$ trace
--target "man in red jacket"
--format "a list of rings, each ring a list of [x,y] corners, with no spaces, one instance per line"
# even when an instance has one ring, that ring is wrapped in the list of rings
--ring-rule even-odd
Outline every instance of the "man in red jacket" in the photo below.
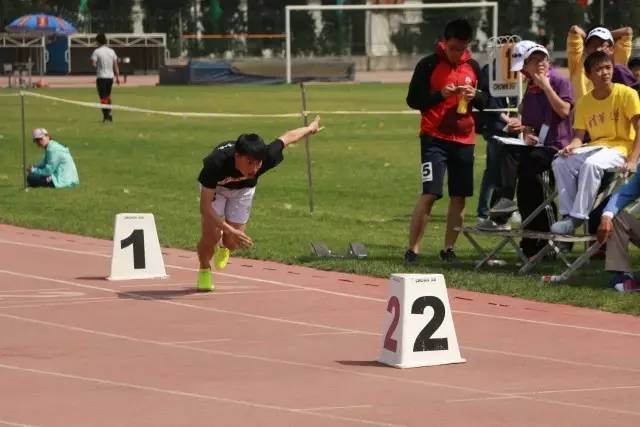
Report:
[[[457,19],[447,24],[444,31],[444,39],[438,43],[435,53],[420,60],[417,64],[409,86],[407,104],[412,108],[421,111],[421,169],[422,191],[412,214],[409,236],[409,247],[405,254],[405,263],[416,264],[421,240],[429,220],[433,203],[442,196],[445,173],[448,169],[448,190],[450,198],[444,247],[439,256],[447,262],[455,259],[454,246],[458,233],[454,228],[462,225],[466,197],[472,196],[475,135],[472,107],[483,109],[488,96],[477,89],[480,70],[478,63],[472,59],[468,47],[474,31],[465,19]]]

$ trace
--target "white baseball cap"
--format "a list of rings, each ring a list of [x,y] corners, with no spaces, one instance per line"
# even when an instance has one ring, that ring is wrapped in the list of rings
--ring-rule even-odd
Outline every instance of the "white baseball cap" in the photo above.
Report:
[[[596,37],[602,39],[602,40],[611,42],[613,45],[614,41],[612,34],[608,29],[601,27],[596,27],[589,32],[584,42],[588,42],[592,37]]]
[[[531,47],[536,46],[535,42],[528,40],[523,40],[515,44],[512,50],[511,59],[511,67],[510,71],[521,71],[524,65],[525,55],[526,51]]]
[[[536,45],[530,47],[526,50],[524,54],[524,58],[523,62],[527,62],[525,61],[533,54],[537,52],[539,52],[544,53],[549,59],[549,53],[547,49],[543,46],[538,44],[534,44]]]
[[[48,136],[48,131],[44,128],[35,128],[32,132],[32,139],[39,139],[45,136]]]

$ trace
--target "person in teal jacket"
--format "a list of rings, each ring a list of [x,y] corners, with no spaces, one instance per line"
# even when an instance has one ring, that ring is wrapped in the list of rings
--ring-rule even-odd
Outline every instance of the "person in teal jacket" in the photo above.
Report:
[[[35,128],[32,133],[33,142],[45,150],[45,155],[42,161],[38,164],[27,167],[27,184],[31,187],[46,187],[57,188],[74,187],[79,185],[79,180],[77,170],[73,159],[67,147],[51,139],[46,129],[42,128]]]

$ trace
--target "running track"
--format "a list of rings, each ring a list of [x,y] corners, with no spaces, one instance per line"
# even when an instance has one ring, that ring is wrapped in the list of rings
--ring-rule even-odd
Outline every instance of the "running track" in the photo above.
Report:
[[[218,290],[210,294],[192,293],[197,258],[191,252],[169,249],[163,252],[170,278],[156,281],[107,282],[111,245],[109,241],[0,225],[0,426],[179,426],[354,426],[358,425],[539,426],[640,426],[640,318],[454,290],[448,291],[464,364],[402,370],[376,364],[386,308],[387,280],[369,278],[235,258],[225,272],[216,274]]]

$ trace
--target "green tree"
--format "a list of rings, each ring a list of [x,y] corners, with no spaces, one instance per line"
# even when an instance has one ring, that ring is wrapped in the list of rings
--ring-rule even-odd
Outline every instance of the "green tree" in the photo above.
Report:
[[[450,9],[423,9],[423,22],[420,29],[420,37],[418,40],[418,46],[419,52],[433,52],[437,43],[442,37],[446,23],[457,18],[465,18],[470,22],[474,30],[478,28],[483,14],[481,9],[477,8],[454,8]],[[425,0],[424,3],[438,3],[438,0]],[[457,3],[464,2],[464,0],[453,0],[449,3]]]
[[[545,7],[539,12],[544,21],[547,34],[553,41],[557,50],[564,50],[566,45],[566,40],[569,28],[573,25],[585,26],[585,9],[578,4],[573,0],[547,0]]]
[[[520,36],[524,39],[532,39],[533,35],[530,30],[531,26],[531,18],[533,9],[532,0],[499,0],[498,20],[499,22],[499,35],[510,35],[515,34]]]
[[[640,19],[640,0],[596,0],[589,6],[587,11],[589,26],[593,26],[600,25],[600,19],[601,1],[604,1],[603,7],[604,15],[604,26],[610,29],[614,29],[626,26],[631,26],[636,34],[638,30]]]

